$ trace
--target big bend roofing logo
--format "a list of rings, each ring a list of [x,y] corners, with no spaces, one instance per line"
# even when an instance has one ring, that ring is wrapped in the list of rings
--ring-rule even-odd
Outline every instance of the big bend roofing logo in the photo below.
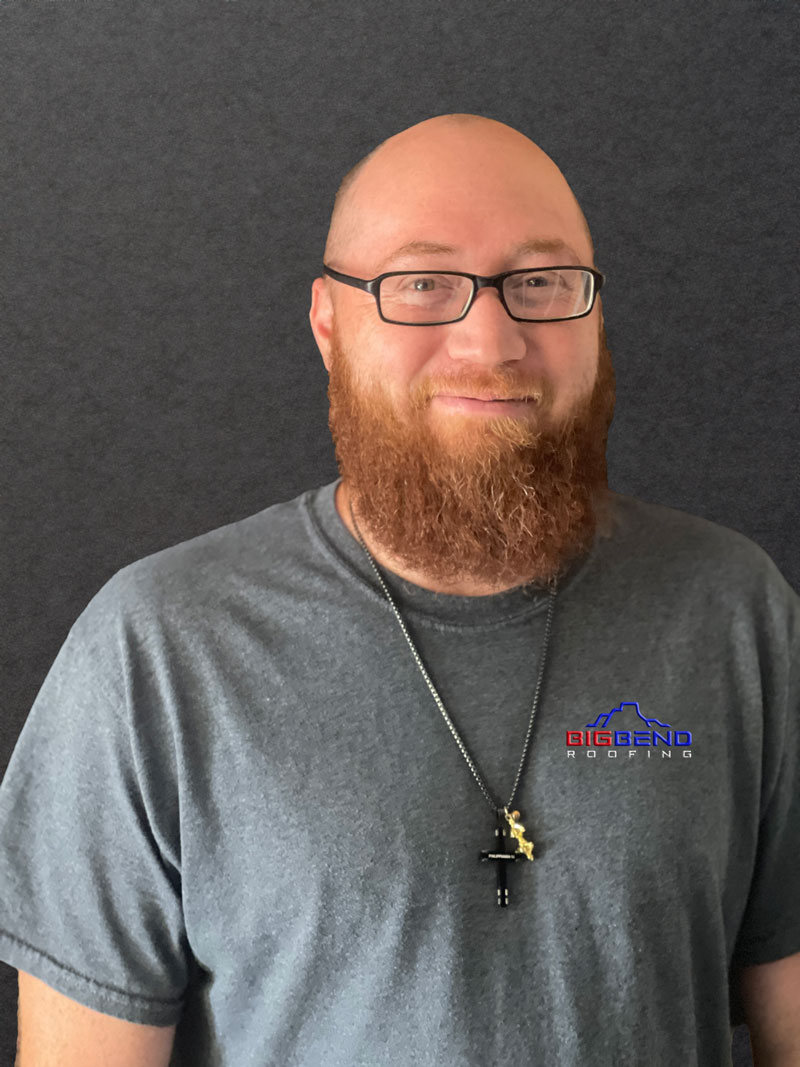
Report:
[[[643,715],[638,702],[623,702],[609,712],[600,712],[594,722],[586,723],[586,729],[566,730],[566,750],[568,758],[577,758],[582,755],[588,758],[596,758],[604,752],[607,758],[646,759],[659,759],[672,758],[674,752],[684,758],[691,758],[692,735],[690,731],[675,729],[668,723]]]

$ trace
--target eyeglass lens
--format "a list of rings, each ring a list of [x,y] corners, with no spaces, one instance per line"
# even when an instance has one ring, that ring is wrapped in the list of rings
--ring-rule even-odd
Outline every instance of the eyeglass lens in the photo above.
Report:
[[[443,322],[459,318],[463,314],[472,290],[472,282],[468,278],[455,275],[415,272],[383,278],[380,287],[381,310],[386,318],[402,323],[426,323]],[[593,290],[593,276],[587,271],[563,268],[556,270],[542,270],[507,276],[503,282],[503,293],[507,304],[513,315],[535,321],[573,317],[586,313],[591,302]]]

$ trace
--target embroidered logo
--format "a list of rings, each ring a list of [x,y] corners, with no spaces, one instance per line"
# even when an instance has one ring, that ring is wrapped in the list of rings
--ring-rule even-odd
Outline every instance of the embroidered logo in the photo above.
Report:
[[[649,759],[656,753],[657,758],[671,758],[674,750],[680,752],[682,757],[691,757],[692,734],[689,730],[675,729],[671,725],[656,718],[643,715],[637,701],[624,702],[609,711],[599,713],[594,721],[586,724],[586,729],[566,730],[567,758],[576,758],[577,751],[589,758],[597,758],[598,750],[604,750],[607,757],[618,758],[618,748],[627,749],[627,759],[639,755]]]

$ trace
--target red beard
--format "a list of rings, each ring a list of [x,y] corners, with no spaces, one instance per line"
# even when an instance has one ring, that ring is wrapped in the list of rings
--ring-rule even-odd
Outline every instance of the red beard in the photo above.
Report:
[[[557,426],[547,421],[547,383],[522,383],[496,377],[490,385],[505,394],[543,393],[542,405],[530,417],[430,416],[430,395],[441,390],[428,383],[410,399],[410,415],[398,413],[384,389],[361,384],[351,356],[344,351],[334,322],[331,344],[329,388],[329,423],[340,473],[352,500],[356,521],[367,543],[410,570],[444,586],[468,582],[501,589],[520,584],[544,584],[560,577],[575,559],[587,553],[597,532],[609,531],[606,443],[615,405],[615,379],[603,324],[599,328],[599,356],[594,387]]]

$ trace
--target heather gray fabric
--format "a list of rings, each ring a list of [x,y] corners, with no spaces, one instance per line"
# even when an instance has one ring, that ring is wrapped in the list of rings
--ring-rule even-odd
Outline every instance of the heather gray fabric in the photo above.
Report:
[[[492,815],[439,713],[365,556],[334,510],[335,482],[124,567],[105,584],[75,622],[35,701],[0,791],[0,958],[96,1010],[134,1021],[178,1025],[173,1064],[312,1067],[533,1064],[698,1067],[731,1064],[728,983],[730,961],[765,962],[800,951],[800,806],[798,801],[800,600],[762,549],[734,530],[616,493],[616,526],[562,582],[530,757],[517,800],[537,857],[510,869],[511,907],[496,907],[494,871],[477,856],[491,845]],[[388,583],[438,690],[493,791],[506,801],[516,772],[538,668],[547,599],[540,591],[521,589],[481,598],[438,595],[388,575]],[[566,745],[568,731],[585,732],[591,722],[597,746]]]

